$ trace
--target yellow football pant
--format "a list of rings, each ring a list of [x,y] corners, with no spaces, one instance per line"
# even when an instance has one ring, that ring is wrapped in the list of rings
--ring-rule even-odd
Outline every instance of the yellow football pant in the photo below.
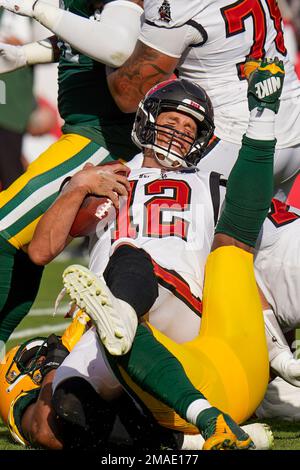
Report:
[[[225,246],[219,248],[210,254],[206,265],[202,320],[199,335],[192,341],[182,344],[176,344],[149,324],[154,336],[180,361],[193,385],[215,406],[227,413],[240,424],[251,416],[263,398],[267,386],[269,373],[268,354],[265,336],[262,309],[254,275],[253,262],[253,255],[233,246]],[[120,371],[128,384],[151,411],[161,425],[180,431],[191,433],[200,432],[181,418],[171,409],[152,397],[135,384],[123,370]]]

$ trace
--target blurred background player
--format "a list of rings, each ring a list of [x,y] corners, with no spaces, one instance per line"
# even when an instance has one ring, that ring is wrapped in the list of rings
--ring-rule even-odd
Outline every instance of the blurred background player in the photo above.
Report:
[[[0,110],[1,140],[0,163],[0,178],[2,189],[6,189],[15,179],[22,174],[29,163],[59,137],[59,133],[54,134],[53,129],[57,123],[57,109],[56,105],[57,95],[57,75],[55,71],[56,65],[50,64],[47,68],[46,78],[39,66],[23,68],[0,76],[5,90],[5,103],[1,103]],[[7,11],[1,9],[0,26],[0,42],[10,45],[17,46],[45,37],[49,32],[36,21],[23,17],[18,17]],[[35,138],[40,142],[40,151],[34,150]],[[49,133],[53,135],[47,146],[45,135]],[[40,83],[41,78],[43,79],[43,87]],[[53,102],[51,109],[49,100]],[[53,93],[55,97],[53,101]]]
[[[35,107],[35,101],[33,93],[33,69],[28,67],[28,68],[15,71],[11,73],[1,75],[1,79],[5,85],[5,103],[1,103],[0,110],[0,189],[5,189],[23,173],[24,169],[22,161],[22,144],[30,116]],[[32,20],[23,17],[17,17],[11,13],[2,9],[0,12],[0,37],[1,41],[11,45],[17,46],[32,40],[33,33]]]

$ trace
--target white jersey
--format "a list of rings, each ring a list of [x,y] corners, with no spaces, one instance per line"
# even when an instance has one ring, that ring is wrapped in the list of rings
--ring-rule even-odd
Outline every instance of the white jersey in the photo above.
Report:
[[[179,291],[183,298],[189,289],[192,295],[191,304],[197,305],[197,300],[201,299],[206,259],[210,251],[214,235],[215,226],[224,197],[225,189],[219,174],[215,173],[203,173],[193,169],[187,169],[175,171],[167,171],[156,168],[131,169],[129,179],[132,190],[130,196],[122,201],[121,208],[117,217],[113,214],[102,222],[91,242],[90,263],[90,269],[97,274],[101,274],[105,269],[110,255],[119,244],[125,241],[145,250],[152,258],[155,272],[162,286]]]
[[[212,101],[215,113],[216,135],[223,140],[239,144],[246,130],[249,118],[247,98],[247,82],[244,77],[243,66],[247,57],[252,56],[256,58],[277,56],[282,59],[285,65],[286,76],[282,94],[280,111],[276,119],[277,148],[281,148],[300,143],[299,127],[295,123],[300,112],[300,87],[292,65],[288,59],[283,39],[282,23],[279,9],[276,0],[245,0],[238,2],[227,0],[162,0],[144,0],[145,20],[139,39],[147,45],[156,49],[165,54],[179,59],[178,70],[180,77],[192,80],[200,84],[206,90]]]
[[[288,206],[279,200],[273,199],[270,212],[264,223],[260,238],[257,244],[257,249],[255,257],[255,271],[257,281],[267,300],[271,305],[278,320],[283,330],[286,331],[300,326],[300,309],[299,305],[300,293],[300,277],[299,273],[300,259],[300,218],[295,209],[291,212]]]

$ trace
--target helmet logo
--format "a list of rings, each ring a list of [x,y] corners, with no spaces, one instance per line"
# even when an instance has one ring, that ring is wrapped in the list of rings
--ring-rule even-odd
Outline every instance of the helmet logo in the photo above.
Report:
[[[191,106],[197,109],[201,109],[201,108],[200,104],[197,103],[191,100],[190,103]]]
[[[40,370],[36,370],[33,374],[32,379],[35,384],[38,385],[41,383],[43,378],[41,373]]]
[[[171,17],[170,4],[168,0],[164,0],[161,6],[158,11],[160,16],[160,20],[164,21],[168,23],[171,21]]]
[[[15,380],[17,376],[17,372],[13,370],[8,373],[10,374],[7,374],[7,382],[11,384]]]
[[[182,99],[182,102],[187,104],[191,106],[196,109],[200,109],[203,112],[205,112],[205,110],[203,106],[202,106],[198,103],[192,100],[188,99],[184,99],[183,101]]]

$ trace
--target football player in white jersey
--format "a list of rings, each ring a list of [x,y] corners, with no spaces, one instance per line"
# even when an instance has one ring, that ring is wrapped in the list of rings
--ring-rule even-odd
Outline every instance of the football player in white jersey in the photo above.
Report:
[[[136,110],[138,103],[151,86],[169,77],[176,68],[179,77],[190,79],[204,87],[211,98],[215,112],[215,138],[201,163],[201,168],[210,171],[218,171],[227,177],[238,155],[242,136],[248,124],[247,87],[244,70],[245,61],[251,56],[255,61],[261,58],[278,56],[285,64],[286,76],[280,110],[276,119],[275,183],[286,193],[288,186],[283,184],[299,171],[300,151],[300,87],[284,43],[282,19],[276,0],[242,0],[238,2],[230,0],[189,0],[188,4],[180,0],[145,0],[143,24],[136,46],[132,54],[132,46],[138,35],[136,26],[128,28],[128,34],[132,40],[128,43],[127,52],[130,57],[121,67],[108,76],[109,88],[119,107],[126,113]],[[112,39],[107,30],[104,38],[105,22],[92,26],[83,20],[54,9],[41,0],[0,0],[0,5],[19,14],[32,16],[79,50],[111,65],[118,56],[120,66],[126,58],[127,37],[120,43],[120,51],[116,55],[116,44],[110,59],[103,53],[110,50]],[[130,3],[118,0],[106,6],[105,21],[111,13],[118,20],[118,9]],[[262,92],[266,94],[270,93],[268,86]],[[262,125],[261,136],[265,132]]]
[[[164,245],[164,263],[172,259],[180,275],[172,288],[187,299],[195,297],[195,285],[204,273],[196,269],[210,250],[217,213],[211,201],[212,177],[199,174],[196,168],[185,168],[196,163],[212,132],[209,100],[201,88],[189,81],[179,80],[165,83],[151,91],[142,103],[137,114],[134,135],[144,151],[144,166],[138,171],[132,170],[133,183],[130,198],[143,202],[131,212],[124,212],[129,223],[122,227],[121,220],[108,222],[101,247],[102,255],[108,262],[103,275],[111,290],[91,272],[75,266],[65,272],[65,281],[71,296],[79,305],[83,303],[96,323],[97,331],[110,353],[120,355],[115,363],[110,355],[110,360],[119,367],[118,377],[124,368],[133,377],[136,384],[130,385],[142,400],[148,403],[149,396],[141,387],[159,397],[200,430],[206,439],[206,448],[248,448],[250,444],[248,439],[229,417],[210,405],[200,390],[205,389],[213,401],[231,411],[239,422],[251,415],[254,404],[264,393],[268,372],[261,306],[257,293],[253,272],[251,251],[270,203],[274,145],[274,117],[282,84],[282,73],[277,61],[271,64],[265,62],[253,76],[249,94],[251,120],[239,157],[228,183],[226,204],[218,224],[213,249],[206,264],[206,291],[213,284],[214,294],[210,293],[210,302],[204,300],[202,335],[194,340],[198,344],[201,360],[165,336],[148,323],[153,335],[143,326],[137,326],[136,315],[141,316],[149,311],[157,298],[157,284],[155,266],[160,259],[160,250],[155,241],[156,237],[169,240]],[[29,251],[34,261],[43,262],[52,259],[67,241],[69,230],[84,195],[70,181],[70,186],[41,221]],[[54,387],[53,404],[60,413],[64,400],[64,387],[76,369],[77,376],[87,378],[96,391],[118,393],[117,388],[108,378],[94,331],[90,331],[57,372]],[[155,399],[151,411],[161,424],[185,430],[186,422],[163,408]],[[234,369],[234,381],[231,367],[227,367],[228,377],[219,377],[220,386],[216,386],[216,372],[226,355],[216,355],[218,338],[222,338],[222,344],[230,363],[238,356],[240,365]],[[261,99],[256,90],[263,82],[273,77],[279,85],[269,97]],[[193,229],[189,201],[201,207],[201,224],[196,227],[197,237],[193,238]],[[265,141],[253,140],[262,115],[269,138]],[[198,389],[193,388],[171,352],[184,363]],[[113,252],[108,253],[110,243],[105,245],[105,235],[108,231],[113,234]],[[174,250],[178,251],[187,259],[177,262],[174,258]],[[65,225],[57,224],[58,214],[66,210],[64,217]],[[255,348],[252,340],[245,346],[245,339],[249,334],[255,336]],[[237,210],[234,201],[239,199],[242,190],[243,202]],[[124,323],[117,310],[130,319]],[[242,389],[245,379],[252,391]],[[250,307],[252,322],[247,324]],[[220,434],[218,424],[227,431]],[[161,268],[169,275],[168,265]],[[144,348],[152,350],[150,354],[143,353]],[[134,345],[128,354],[131,344],[134,336]],[[170,385],[178,382],[176,390]],[[211,343],[204,342],[212,335]],[[235,288],[231,298],[232,282]],[[193,251],[193,257],[189,256],[189,250]],[[169,351],[161,345],[166,343]]]
[[[112,216],[100,223],[91,240],[90,261],[90,268],[97,275],[102,275],[112,255],[119,245],[127,243],[145,250],[151,257],[154,264],[154,271],[160,282],[160,295],[150,312],[150,321],[175,341],[188,341],[194,337],[194,332],[199,329],[199,313],[201,309],[202,289],[204,278],[204,266],[213,241],[214,230],[225,195],[225,183],[220,174],[201,172],[194,166],[188,168],[189,157],[193,164],[198,161],[199,155],[206,147],[213,133],[213,111],[211,103],[203,89],[186,80],[164,82],[151,91],[151,96],[141,103],[136,119],[133,134],[134,141],[142,148],[145,133],[150,132],[154,136],[156,131],[151,123],[158,119],[157,125],[162,129],[164,139],[170,138],[168,128],[187,126],[187,132],[192,133],[188,124],[177,122],[177,111],[190,114],[192,118],[196,116],[202,131],[183,162],[179,152],[186,152],[193,140],[188,140],[182,145],[176,139],[172,145],[178,147],[178,156],[164,151],[163,166],[153,159],[152,149],[146,149],[145,156],[138,154],[128,165],[131,169],[129,179],[131,187],[129,200],[121,201],[121,206],[117,221],[112,210]],[[180,303],[181,309],[177,308],[179,317],[175,319],[171,312],[167,315],[164,307],[173,299],[174,293]],[[36,248],[34,241],[28,251],[34,251],[34,260],[40,264],[44,261],[44,250]],[[190,323],[192,333],[188,333],[185,323]],[[128,224],[128,207],[132,223]],[[48,247],[45,242],[44,247],[48,258]],[[148,279],[140,279],[144,284]],[[182,336],[182,327],[186,332]],[[64,225],[63,232],[68,229]],[[176,256],[169,255],[176,252]]]
[[[256,412],[257,416],[261,418],[277,418],[296,421],[300,420],[300,360],[295,359],[280,329],[285,333],[300,327],[299,295],[300,291],[299,265],[300,261],[300,218],[298,210],[290,207],[280,201],[273,199],[268,216],[264,223],[261,235],[258,241],[255,259],[255,269],[257,281],[268,303],[276,317],[275,322],[271,311],[266,312],[267,326],[267,333],[272,341],[268,342],[271,346],[269,351],[271,367],[278,377],[269,384],[264,400]]]

